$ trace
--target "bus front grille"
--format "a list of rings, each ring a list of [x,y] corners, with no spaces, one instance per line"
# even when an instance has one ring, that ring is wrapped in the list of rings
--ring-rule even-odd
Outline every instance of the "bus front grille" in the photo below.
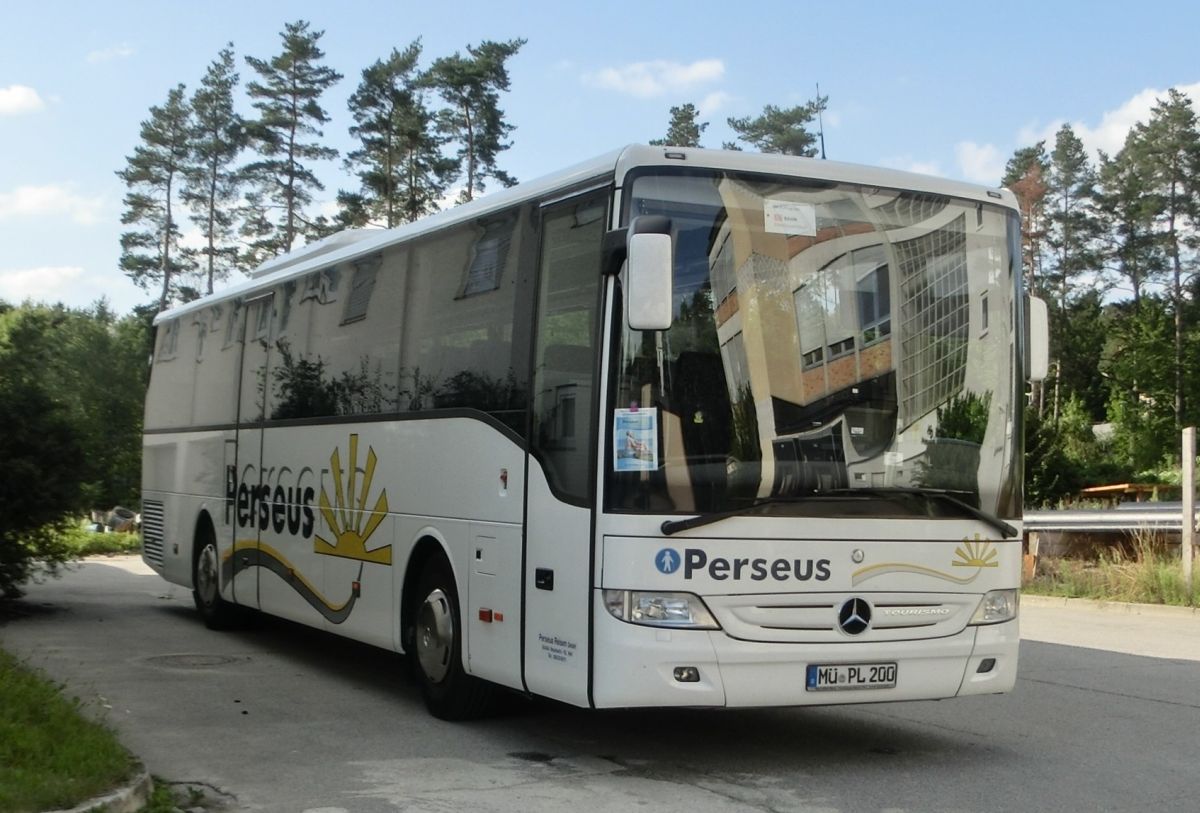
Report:
[[[142,538],[143,554],[146,560],[161,567],[163,563],[165,517],[163,503],[158,501],[144,500],[142,511]]]
[[[963,630],[979,603],[980,595],[962,594],[865,593],[861,594],[811,594],[704,596],[705,601],[727,634],[741,640],[781,643],[836,643],[852,641],[891,641],[941,637],[956,634]],[[864,600],[869,604],[869,624],[861,633],[847,635],[839,623],[839,613],[847,602],[856,598]]]

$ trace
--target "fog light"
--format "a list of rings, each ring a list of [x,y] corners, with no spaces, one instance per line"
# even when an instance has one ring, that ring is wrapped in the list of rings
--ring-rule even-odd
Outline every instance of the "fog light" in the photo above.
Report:
[[[674,668],[674,678],[677,682],[688,683],[699,682],[700,677],[698,668],[693,666],[682,666]]]
[[[980,663],[977,669],[977,673],[982,674],[992,671],[995,666],[995,658],[985,658]]]

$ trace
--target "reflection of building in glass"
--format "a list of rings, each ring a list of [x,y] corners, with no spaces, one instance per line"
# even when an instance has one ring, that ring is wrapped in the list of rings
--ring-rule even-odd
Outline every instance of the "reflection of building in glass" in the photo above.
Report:
[[[757,418],[762,464],[760,493],[792,493],[858,485],[919,485],[930,445],[980,442],[946,436],[938,430],[939,411],[974,392],[1000,409],[1004,399],[988,400],[990,391],[1009,387],[1009,334],[986,341],[989,299],[1007,309],[1009,276],[1000,274],[1006,230],[1004,214],[954,204],[945,196],[836,188],[774,188],[727,179],[719,184],[726,217],[712,240],[709,258],[719,341],[732,401],[749,392]],[[782,201],[815,208],[813,234],[780,234],[767,230],[763,210]],[[1005,447],[1006,420],[988,422],[982,435],[998,455]],[[978,462],[957,455],[967,469],[958,481],[975,491]]]
[[[901,336],[901,372],[899,378],[900,426],[907,427],[949,400],[962,389],[967,359],[969,307],[964,225],[961,214],[945,227],[913,239],[894,244],[899,277]]]

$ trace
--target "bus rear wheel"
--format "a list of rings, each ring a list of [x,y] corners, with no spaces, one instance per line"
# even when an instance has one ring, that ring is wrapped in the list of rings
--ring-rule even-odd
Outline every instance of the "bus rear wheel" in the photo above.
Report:
[[[480,716],[490,709],[494,695],[494,686],[466,673],[462,661],[462,630],[456,586],[448,564],[440,557],[435,557],[426,564],[419,582],[416,600],[413,651],[424,700],[430,712],[437,718],[447,720],[462,720]]]
[[[220,560],[215,537],[211,528],[206,528],[198,534],[196,542],[199,547],[193,566],[193,599],[197,609],[208,628],[216,630],[225,630],[234,628],[243,624],[245,616],[242,608],[223,599],[220,594]]]

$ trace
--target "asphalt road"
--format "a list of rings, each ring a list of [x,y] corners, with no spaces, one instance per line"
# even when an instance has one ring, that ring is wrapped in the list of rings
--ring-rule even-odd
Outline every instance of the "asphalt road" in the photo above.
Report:
[[[1026,605],[1021,611],[1028,634],[1059,642],[1023,641],[1021,676],[1014,694],[938,702],[800,710],[588,712],[546,702],[516,701],[496,718],[465,724],[447,724],[428,717],[400,657],[275,620],[236,634],[208,632],[195,616],[188,592],[163,582],[131,557],[92,561],[62,579],[31,587],[20,616],[0,625],[0,642],[100,709],[155,775],[217,786],[236,799],[236,809],[322,813],[341,811],[624,811],[640,809],[679,811],[1055,811],[1200,809],[1200,615],[1135,615],[1085,609]]]

